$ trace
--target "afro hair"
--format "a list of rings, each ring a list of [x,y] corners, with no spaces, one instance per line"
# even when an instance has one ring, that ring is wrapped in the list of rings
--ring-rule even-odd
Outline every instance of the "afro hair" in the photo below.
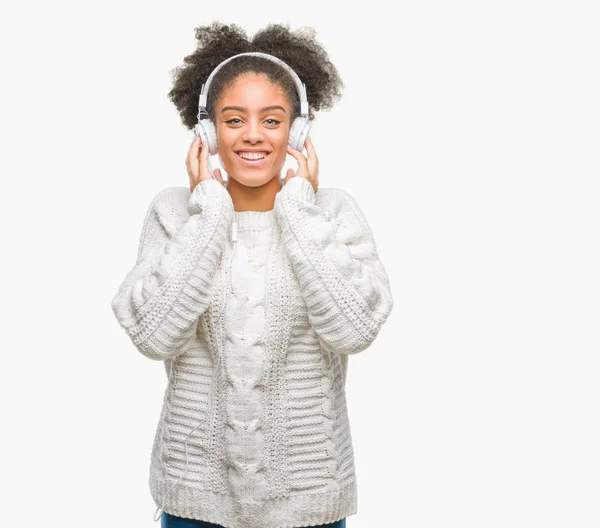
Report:
[[[246,32],[236,24],[213,23],[195,28],[195,37],[198,42],[196,51],[184,58],[184,64],[171,70],[173,85],[168,96],[177,109],[186,128],[193,129],[198,120],[198,101],[202,86],[216,67],[224,60],[239,53],[252,52],[268,53],[282,60],[293,69],[305,85],[309,108],[309,121],[313,120],[315,111],[330,110],[340,98],[344,84],[337,70],[330,60],[323,46],[315,39],[316,31],[310,27],[303,27],[293,31],[288,24],[268,24],[264,29],[257,31],[252,39],[248,39]],[[213,78],[209,88],[207,108],[208,117],[214,121],[216,103],[224,90],[236,81],[238,76],[248,72],[263,73],[273,82],[281,86],[288,98],[293,109],[291,121],[301,113],[296,85],[288,72],[279,65],[262,57],[248,56],[233,60],[224,65]]]

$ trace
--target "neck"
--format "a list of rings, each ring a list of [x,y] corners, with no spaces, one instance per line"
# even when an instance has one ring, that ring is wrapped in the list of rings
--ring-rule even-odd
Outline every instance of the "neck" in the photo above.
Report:
[[[238,212],[249,211],[269,211],[273,209],[275,200],[275,195],[281,190],[282,186],[279,180],[279,176],[276,175],[262,185],[254,187],[246,186],[230,176],[228,180],[227,189],[234,205],[234,210]]]

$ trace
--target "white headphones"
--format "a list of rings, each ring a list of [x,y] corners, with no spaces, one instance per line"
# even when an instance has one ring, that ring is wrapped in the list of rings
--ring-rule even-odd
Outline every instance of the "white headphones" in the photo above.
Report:
[[[202,88],[199,98],[199,103],[198,122],[195,126],[195,134],[201,138],[205,144],[209,145],[209,154],[213,155],[217,154],[217,137],[215,125],[210,119],[202,119],[201,114],[206,114],[207,98],[210,85],[213,77],[224,64],[237,57],[244,56],[258,56],[266,58],[278,64],[288,71],[293,78],[300,98],[300,116],[296,117],[290,129],[288,137],[288,143],[293,149],[302,151],[304,143],[309,133],[310,127],[308,119],[308,114],[309,110],[305,86],[293,69],[280,59],[269,54],[258,52],[249,52],[235,55],[221,62],[213,71]]]
[[[200,119],[201,114],[206,112],[206,104],[209,85],[214,75],[224,64],[237,57],[246,55],[261,56],[278,63],[288,71],[293,77],[300,97],[301,111],[301,116],[296,118],[291,126],[288,138],[288,143],[292,148],[301,151],[311,126],[308,121],[308,104],[305,87],[295,72],[285,63],[276,57],[268,54],[256,52],[236,54],[220,63],[210,75],[205,85],[203,84],[199,100],[198,122],[194,129],[195,135],[201,137],[205,144],[209,145],[209,169],[212,176],[212,168],[210,162],[210,155],[217,154],[217,137],[214,123],[209,119]],[[206,420],[209,414],[215,376],[221,362],[219,331],[220,327],[219,322],[226,305],[226,294],[228,287],[231,268],[231,264],[237,241],[237,225],[234,218],[232,229],[232,240],[233,246],[227,267],[226,279],[221,295],[221,310],[216,322],[217,362],[215,368],[215,374],[212,378],[207,403],[207,409],[204,416]],[[185,441],[186,468],[183,474],[166,492],[161,508],[157,508],[154,515],[154,522],[161,519],[156,517],[156,513],[163,510],[168,494],[184,477],[188,470],[188,459],[187,444],[189,436],[203,423],[204,419],[190,430]],[[172,363],[168,381],[170,385],[173,368]]]

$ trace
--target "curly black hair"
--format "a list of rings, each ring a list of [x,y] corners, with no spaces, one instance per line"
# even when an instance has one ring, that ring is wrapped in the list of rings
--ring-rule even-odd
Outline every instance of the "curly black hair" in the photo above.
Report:
[[[193,129],[197,122],[198,100],[203,84],[219,63],[233,55],[246,52],[261,52],[270,54],[282,60],[293,69],[305,85],[309,108],[309,121],[314,120],[314,110],[329,110],[340,98],[344,84],[337,70],[330,60],[324,47],[315,39],[316,31],[310,27],[302,27],[295,31],[287,24],[270,23],[263,29],[256,32],[252,39],[248,39],[245,30],[235,24],[213,23],[195,28],[195,37],[198,41],[197,50],[184,58],[184,64],[171,70],[173,86],[167,95],[176,107],[186,128]],[[273,82],[282,87],[293,109],[291,122],[300,115],[299,97],[292,76],[278,64],[262,57],[249,56],[234,59],[223,66],[212,79],[209,89],[206,110],[209,118],[215,122],[215,107],[221,93],[234,82],[239,75],[249,72],[264,73]]]

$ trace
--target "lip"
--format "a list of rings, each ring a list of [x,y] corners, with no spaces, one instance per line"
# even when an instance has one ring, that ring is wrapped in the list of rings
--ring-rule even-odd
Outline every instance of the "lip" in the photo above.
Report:
[[[236,155],[238,158],[244,165],[254,167],[259,166],[266,162],[269,158],[272,152],[268,152],[266,156],[264,158],[255,160],[247,160],[243,158],[239,155],[239,152],[236,152]],[[251,152],[249,151],[244,151],[247,152]],[[265,151],[260,151],[263,152]]]

